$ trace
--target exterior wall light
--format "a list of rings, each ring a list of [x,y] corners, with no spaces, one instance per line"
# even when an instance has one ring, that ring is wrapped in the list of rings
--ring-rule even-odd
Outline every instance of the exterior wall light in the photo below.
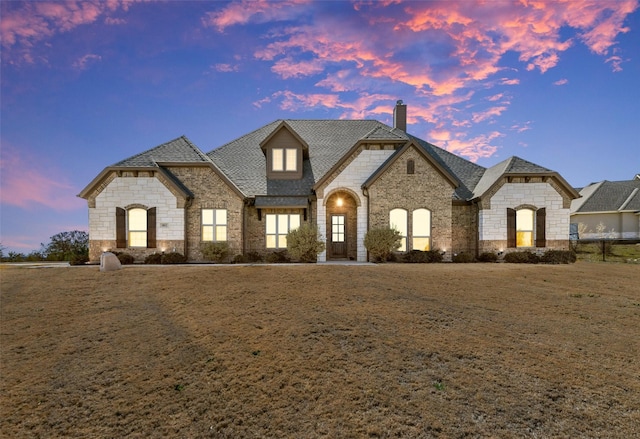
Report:
[[[338,207],[342,207],[343,206],[343,202],[342,198],[338,197],[340,198],[337,198],[336,204]]]

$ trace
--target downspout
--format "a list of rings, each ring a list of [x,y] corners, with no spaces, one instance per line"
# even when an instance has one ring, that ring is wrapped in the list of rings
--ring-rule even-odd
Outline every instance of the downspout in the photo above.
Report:
[[[184,256],[187,257],[187,261],[188,259],[188,252],[189,248],[188,243],[189,239],[188,230],[188,210],[191,206],[193,201],[191,197],[188,197],[185,202],[184,213]]]
[[[368,188],[364,187],[362,189],[364,197],[366,198],[367,206],[367,229],[365,232],[365,236],[368,231],[369,231],[370,227],[370,200],[369,195]],[[369,253],[368,248],[367,250],[365,246],[366,252],[366,260],[368,263],[369,259]],[[363,244],[364,246],[364,241]]]

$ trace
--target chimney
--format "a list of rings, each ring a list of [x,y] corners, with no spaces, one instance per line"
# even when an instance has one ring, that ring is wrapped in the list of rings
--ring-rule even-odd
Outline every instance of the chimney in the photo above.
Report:
[[[393,127],[401,130],[406,132],[407,124],[407,107],[405,103],[404,105],[402,100],[398,100],[394,109],[393,120]]]

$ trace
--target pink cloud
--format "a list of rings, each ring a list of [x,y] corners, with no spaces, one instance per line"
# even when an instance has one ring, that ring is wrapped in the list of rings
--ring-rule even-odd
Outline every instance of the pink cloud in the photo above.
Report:
[[[25,208],[29,208],[41,205],[60,211],[78,209],[84,207],[84,202],[75,196],[78,190],[69,184],[67,177],[61,174],[55,175],[49,166],[40,165],[37,159],[31,157],[23,151],[19,151],[5,142],[2,142],[2,156],[0,160],[0,165],[2,185],[2,191],[0,195],[0,203]]]
[[[32,51],[36,44],[59,33],[68,32],[79,26],[94,23],[102,16],[105,16],[105,24],[122,24],[125,20],[111,17],[107,15],[117,10],[128,10],[130,4],[141,0],[69,1],[45,1],[16,3],[0,2],[0,39],[2,43],[4,55],[9,63],[16,64],[21,62],[32,63],[42,59],[34,57]]]
[[[476,112],[472,114],[472,119],[474,123],[478,123],[486,120],[496,116],[500,116],[507,108],[506,106],[499,106],[495,107],[492,107],[486,110],[480,112]]]
[[[560,85],[565,85],[569,83],[569,80],[565,78],[558,80],[553,83],[553,85],[562,86]]]
[[[444,141],[441,146],[447,150],[456,154],[464,156],[473,162],[475,162],[481,158],[485,158],[490,157],[497,151],[498,147],[492,144],[495,139],[504,136],[499,132],[495,131],[488,134],[474,137],[470,139],[466,139],[464,134],[459,134],[458,138]]]
[[[221,33],[228,27],[241,24],[286,20],[297,16],[300,12],[294,7],[304,4],[309,3],[309,0],[293,0],[274,2],[263,0],[245,0],[228,4],[226,7],[219,11],[207,13],[202,21],[207,26],[215,27]]]
[[[219,63],[214,66],[213,65],[213,69],[219,72],[229,73],[230,72],[236,72],[240,69],[236,66],[230,64],[224,63]]]
[[[74,62],[73,67],[79,70],[84,70],[93,64],[102,60],[102,58],[100,55],[92,54],[88,54],[83,56]]]

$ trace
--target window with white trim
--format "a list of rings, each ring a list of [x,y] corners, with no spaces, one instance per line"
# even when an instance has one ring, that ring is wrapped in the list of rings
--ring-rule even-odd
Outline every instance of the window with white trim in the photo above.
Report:
[[[294,148],[272,148],[272,171],[284,171],[293,172],[297,171],[297,155],[298,151]]]
[[[413,211],[412,216],[412,250],[429,251],[431,248],[431,212],[427,209],[421,208]]]
[[[408,215],[406,210],[397,208],[390,211],[390,228],[394,229],[400,232],[401,238],[401,247],[397,250],[403,252],[407,250],[407,235],[408,227],[407,223]]]
[[[128,210],[127,214],[128,224],[128,247],[140,247],[147,248],[147,210],[142,208],[133,208]]]
[[[227,241],[227,209],[202,209],[202,241],[219,242]]]
[[[534,210],[530,209],[520,209],[516,211],[516,247],[534,247]]]
[[[279,249],[285,249],[287,246],[287,234],[291,231],[296,229],[300,226],[301,220],[301,214],[266,214],[266,248]]]

